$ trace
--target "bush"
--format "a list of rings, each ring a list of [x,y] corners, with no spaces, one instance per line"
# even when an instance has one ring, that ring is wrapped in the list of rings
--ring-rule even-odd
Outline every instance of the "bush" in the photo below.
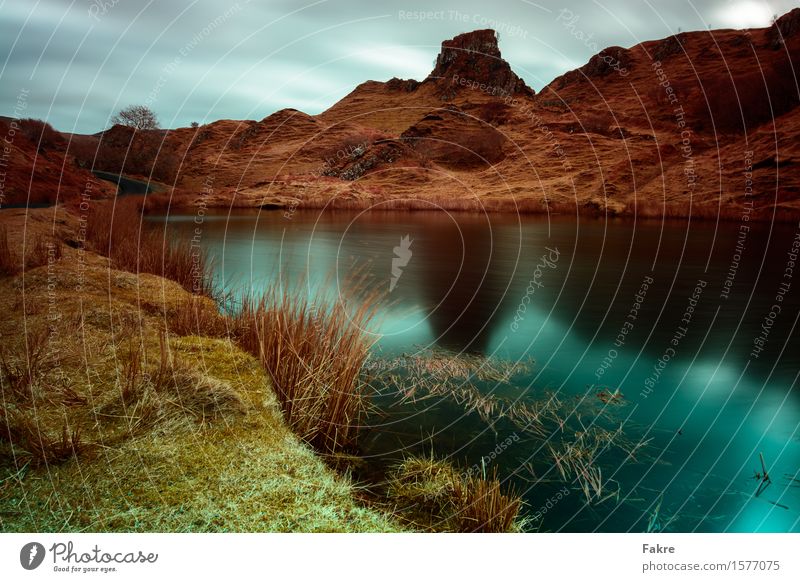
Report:
[[[63,150],[66,144],[66,140],[61,133],[56,130],[47,122],[41,120],[30,118],[20,120],[20,124],[22,132],[32,143],[37,144],[37,150],[40,154],[50,150]]]

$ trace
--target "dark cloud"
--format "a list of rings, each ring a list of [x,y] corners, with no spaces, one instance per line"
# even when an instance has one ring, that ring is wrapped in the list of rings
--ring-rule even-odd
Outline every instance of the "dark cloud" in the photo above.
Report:
[[[610,0],[600,3],[589,0],[566,2],[516,0],[488,3],[481,1],[411,1],[379,2],[359,0],[298,1],[246,1],[172,0],[168,2],[133,0],[5,0],[0,23],[0,55],[6,55],[0,70],[0,113],[10,115],[21,89],[30,89],[26,114],[46,119],[64,131],[93,132],[103,128],[114,111],[130,103],[149,103],[168,127],[221,118],[262,118],[278,108],[295,107],[313,114],[322,111],[366,79],[385,80],[394,76],[422,78],[429,72],[442,40],[464,31],[490,27],[499,30],[503,55],[530,85],[538,89],[559,74],[585,63],[595,50],[613,45],[630,46],[647,39],[661,38],[677,31],[767,25],[773,14],[782,14],[798,4],[791,0]]]

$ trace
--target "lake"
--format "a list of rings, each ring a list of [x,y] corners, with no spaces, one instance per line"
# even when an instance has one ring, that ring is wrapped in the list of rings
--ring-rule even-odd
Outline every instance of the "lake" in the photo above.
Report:
[[[346,284],[357,274],[385,294],[378,320],[380,338],[370,363],[376,376],[389,367],[380,363],[426,354],[456,354],[481,362],[526,363],[507,382],[473,381],[484,394],[496,394],[507,402],[557,402],[563,424],[552,434],[533,434],[504,417],[490,422],[452,400],[432,398],[399,402],[386,393],[376,397],[376,410],[362,432],[360,451],[371,471],[380,474],[411,452],[448,458],[459,467],[497,473],[507,486],[523,493],[535,531],[632,531],[775,532],[800,531],[800,336],[796,328],[800,314],[800,273],[795,266],[798,224],[686,221],[671,222],[431,212],[380,212],[242,211],[169,216],[167,227],[179,237],[194,238],[214,256],[215,278],[227,290],[261,289],[276,278],[357,301],[359,295]],[[603,491],[591,504],[574,479],[561,476],[552,452],[601,430],[625,440],[622,449],[609,441],[595,453],[594,465],[602,474]],[[770,479],[762,479],[761,454]]]

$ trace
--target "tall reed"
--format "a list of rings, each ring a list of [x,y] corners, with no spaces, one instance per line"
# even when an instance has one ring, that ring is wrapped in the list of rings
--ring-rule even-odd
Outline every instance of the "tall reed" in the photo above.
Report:
[[[369,332],[376,312],[377,294],[366,294],[350,309],[346,299],[340,296],[337,301],[328,302],[322,296],[310,297],[301,286],[289,289],[274,283],[260,299],[244,299],[240,310],[234,315],[232,328],[241,347],[258,358],[268,373],[288,424],[301,437],[322,453],[335,453],[352,447],[367,408],[367,385],[360,375],[375,339]]]
[[[161,276],[179,283],[183,288],[196,294],[213,295],[208,256],[204,250],[187,240],[171,240],[164,230],[149,226],[143,221],[138,202],[132,199],[122,199],[112,204],[108,203],[98,204],[92,211],[87,223],[87,242],[91,249],[110,258],[112,267],[135,273],[148,273]]]

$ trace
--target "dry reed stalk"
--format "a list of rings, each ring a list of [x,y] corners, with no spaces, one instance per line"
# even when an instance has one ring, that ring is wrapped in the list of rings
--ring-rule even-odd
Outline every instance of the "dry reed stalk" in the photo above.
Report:
[[[11,248],[8,239],[8,233],[6,227],[2,226],[0,229],[0,275],[5,276],[11,276],[17,274],[21,269],[20,261]]]
[[[96,205],[87,222],[87,243],[91,249],[108,257],[113,267],[135,273],[151,273],[174,281],[192,293],[213,296],[214,292],[208,256],[205,251],[184,240],[170,240],[165,230],[150,227],[144,222],[136,200],[124,200],[119,202]]]
[[[0,346],[0,381],[4,390],[8,387],[12,396],[19,401],[26,402],[31,400],[34,396],[33,392],[40,379],[49,371],[53,364],[48,352],[49,336],[47,329],[42,328],[31,332],[25,335],[23,344],[19,348],[17,353],[10,353],[6,346]]]
[[[179,303],[175,310],[167,315],[169,331],[180,336],[187,336],[192,335],[212,337],[225,337],[228,332],[228,322],[215,303],[206,297],[192,295]]]
[[[322,298],[311,299],[300,289],[290,290],[275,284],[258,300],[244,298],[239,312],[233,317],[237,340],[241,347],[258,358],[268,373],[288,423],[297,434],[323,453],[337,453],[352,446],[367,407],[366,388],[361,373],[375,339],[368,333],[375,315],[378,298],[375,294],[360,298],[357,307],[349,311],[342,298],[330,305]]]

